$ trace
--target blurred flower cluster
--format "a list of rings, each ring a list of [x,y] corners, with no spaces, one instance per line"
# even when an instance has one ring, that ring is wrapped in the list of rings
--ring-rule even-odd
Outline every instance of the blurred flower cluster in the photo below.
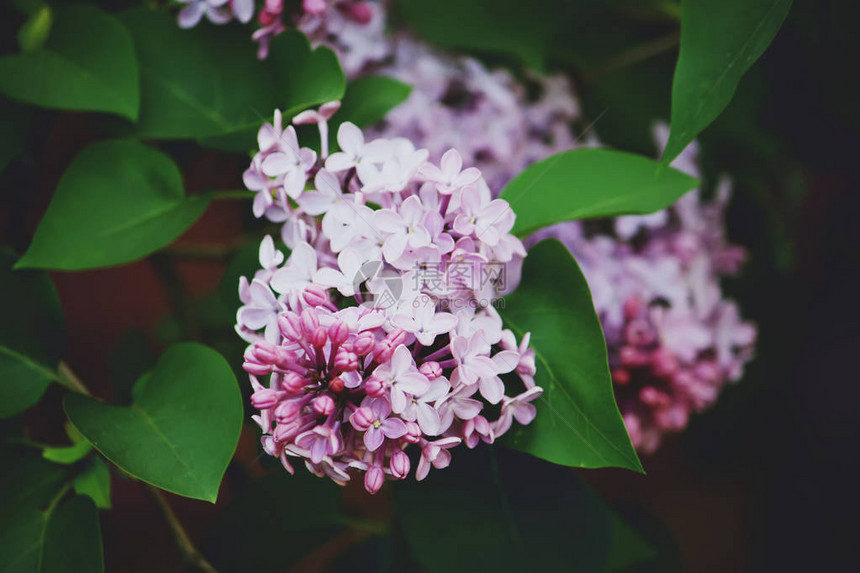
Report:
[[[534,382],[534,351],[528,349],[528,334],[519,343],[492,306],[502,286],[493,270],[526,255],[521,242],[509,233],[516,217],[505,200],[494,199],[478,168],[465,168],[456,150],[446,151],[439,164],[427,161],[428,152],[401,138],[367,140],[359,127],[344,122],[337,132],[338,151],[330,154],[324,144],[319,155],[299,145],[293,124],[284,129],[278,112],[273,123],[264,125],[258,133],[259,150],[244,175],[246,186],[255,191],[254,214],[283,225],[282,239],[292,251],[287,261],[269,236],[260,244],[260,269],[250,281],[243,277],[238,290],[243,304],[237,314],[237,332],[249,343],[243,367],[251,376],[264,449],[292,472],[290,457],[302,458],[311,472],[345,484],[351,468],[363,471],[365,488],[374,494],[386,479],[404,479],[412,465],[405,450],[413,443],[421,450],[415,476],[422,480],[432,467],[447,467],[452,446],[492,442],[510,428],[513,420],[527,425],[537,413],[530,403],[542,393]],[[292,123],[317,125],[325,142],[329,119],[339,106],[336,102],[298,115]],[[268,387],[258,380],[269,375]]]
[[[619,405],[634,446],[642,452],[654,452],[664,434],[684,430],[690,414],[712,406],[726,382],[737,381],[751,355],[756,336],[755,326],[741,319],[737,305],[723,296],[719,278],[738,272],[744,258],[743,250],[726,242],[724,212],[730,193],[730,181],[720,180],[714,200],[705,202],[699,189],[686,194],[670,208],[647,216],[623,216],[610,221],[611,225],[569,222],[544,229],[529,239],[529,243],[548,237],[558,238],[571,250],[586,275],[606,337],[611,371]],[[694,143],[671,164],[676,168],[698,178],[697,149]],[[656,127],[656,139],[662,147],[668,139],[668,126]]]

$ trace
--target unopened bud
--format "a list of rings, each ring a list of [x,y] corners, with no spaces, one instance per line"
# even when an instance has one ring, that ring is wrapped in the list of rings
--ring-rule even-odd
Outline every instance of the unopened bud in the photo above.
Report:
[[[442,375],[442,369],[438,362],[433,361],[429,361],[422,364],[419,368],[419,372],[424,375],[430,380],[434,380]]]
[[[319,396],[318,396],[312,400],[312,405],[314,409],[318,414],[326,416],[330,415],[335,410],[335,403],[332,397],[324,394]]]
[[[390,461],[390,470],[393,476],[398,479],[404,479],[407,475],[410,469],[410,461],[408,456],[403,450],[397,450],[392,455]]]

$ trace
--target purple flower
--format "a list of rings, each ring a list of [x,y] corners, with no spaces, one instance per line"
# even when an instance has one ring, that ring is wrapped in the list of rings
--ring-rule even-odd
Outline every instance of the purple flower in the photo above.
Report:
[[[386,438],[393,439],[397,439],[403,436],[406,432],[406,427],[402,419],[394,417],[389,417],[391,413],[391,406],[385,398],[378,398],[374,399],[368,399],[365,407],[369,408],[372,414],[370,422],[365,431],[363,439],[365,445],[369,451],[375,451],[381,446]]]

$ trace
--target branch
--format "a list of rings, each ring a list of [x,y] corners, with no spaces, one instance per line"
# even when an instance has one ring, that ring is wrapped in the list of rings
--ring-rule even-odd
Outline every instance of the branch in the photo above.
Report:
[[[159,489],[149,484],[143,483],[145,489],[158,507],[173,534],[174,542],[181,555],[184,562],[193,569],[204,573],[219,573],[195,546],[176,515]]]
[[[69,365],[64,361],[62,361],[59,366],[57,374],[57,381],[62,385],[71,390],[87,396],[91,396],[91,393],[85,385],[75,373],[71,369]]]

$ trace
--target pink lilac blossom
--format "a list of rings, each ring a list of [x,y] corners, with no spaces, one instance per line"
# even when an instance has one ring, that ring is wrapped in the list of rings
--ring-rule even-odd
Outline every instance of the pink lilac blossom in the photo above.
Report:
[[[499,293],[498,274],[485,277],[484,265],[504,265],[527,255],[521,242],[509,233],[516,219],[507,202],[493,197],[479,170],[466,167],[456,150],[447,151],[440,166],[427,161],[428,153],[402,138],[370,139],[352,123],[342,123],[337,134],[340,151],[315,153],[299,145],[293,125],[282,129],[280,112],[259,130],[259,149],[244,176],[249,188],[257,192],[253,214],[283,225],[282,239],[292,251],[287,260],[268,236],[260,243],[260,268],[252,279],[240,279],[236,331],[249,343],[243,362],[254,390],[250,402],[261,412],[253,418],[263,430],[262,447],[293,473],[292,457],[303,461],[310,471],[343,484],[356,472],[364,472],[364,488],[375,494],[386,479],[404,479],[410,471],[409,446],[419,452],[416,479],[450,464],[452,448],[462,443],[471,449],[481,442],[492,443],[516,423],[529,424],[537,413],[532,403],[543,391],[534,383],[534,352],[528,348],[528,333],[519,343],[492,306]],[[301,113],[297,121],[317,124],[322,135],[336,104],[327,104],[318,111]]]
[[[751,359],[756,336],[755,326],[741,319],[737,305],[723,296],[719,278],[737,272],[744,258],[743,250],[726,242],[724,214],[731,190],[728,179],[719,182],[714,199],[705,201],[700,190],[691,191],[670,208],[652,215],[620,217],[604,223],[567,222],[542,230],[526,243],[530,244],[547,237],[556,237],[570,249],[582,268],[592,291],[594,304],[604,328],[617,400],[634,446],[645,454],[655,451],[666,433],[682,432],[691,414],[713,406],[724,384],[740,379],[745,363]],[[698,177],[697,148],[694,143],[673,162],[674,167]],[[655,129],[658,143],[664,147],[669,129],[662,124]]]

